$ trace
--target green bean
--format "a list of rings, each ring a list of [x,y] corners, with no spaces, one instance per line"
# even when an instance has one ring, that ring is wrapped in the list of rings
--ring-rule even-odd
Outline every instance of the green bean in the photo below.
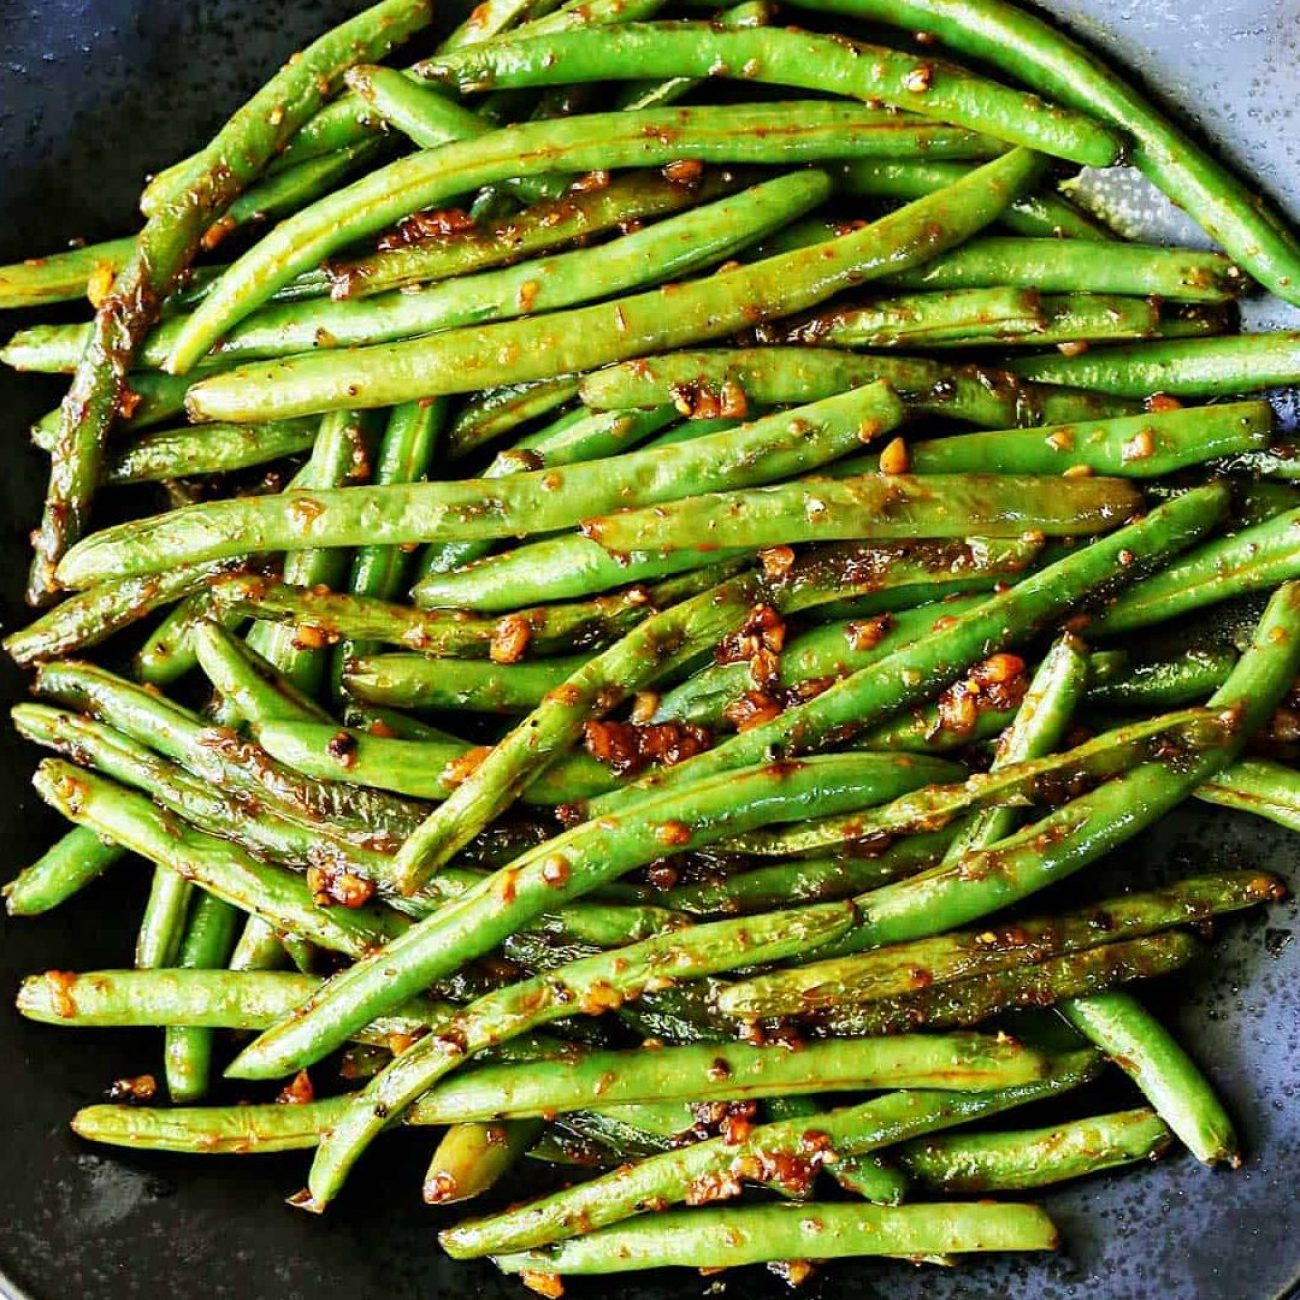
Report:
[[[471,1199],[491,1189],[541,1135],[544,1125],[539,1121],[522,1120],[503,1123],[454,1123],[447,1129],[431,1161],[423,1186],[423,1199],[428,1204],[448,1204]]]
[[[798,1205],[756,1205],[722,1209],[667,1212],[558,1243],[542,1251],[496,1255],[493,1261],[501,1271],[535,1279],[617,1273],[649,1268],[679,1267],[712,1271],[760,1263],[816,1257],[825,1259],[872,1256],[914,1259],[997,1251],[1055,1251],[1060,1238],[1046,1211],[1035,1205],[988,1202],[889,1206],[818,1203]]]
[[[429,59],[415,66],[418,74],[462,91],[549,85],[647,77],[730,77],[878,101],[988,133],[1002,139],[1087,165],[1112,166],[1120,150],[1119,137],[1083,116],[1053,108],[1028,95],[979,78],[955,66],[875,46],[846,43],[837,38],[780,28],[725,30],[709,23],[622,24],[605,31],[576,31],[557,36],[495,42]]]
[[[1263,401],[1232,403],[1052,427],[1026,432],[977,433],[908,443],[908,461],[910,473],[978,473],[995,464],[1000,473],[1061,473],[1081,465],[1097,473],[1141,478],[1160,477],[1219,456],[1261,448],[1268,444],[1274,423],[1271,405]]]
[[[746,762],[776,745],[789,754],[815,748],[831,730],[860,731],[914,701],[934,694],[973,662],[1008,645],[1070,609],[1085,594],[1117,579],[1134,578],[1149,566],[1182,549],[1212,526],[1227,503],[1226,490],[1218,485],[1191,491],[1154,510],[1143,519],[1027,576],[1008,591],[995,596],[941,628],[848,677],[812,699],[784,712],[771,722],[752,728],[650,780],[643,778],[614,795],[593,802],[592,811],[599,814],[654,785],[660,789]]]
[[[391,69],[373,66],[360,66],[349,70],[347,85],[366,105],[370,116],[406,135],[421,150],[434,149],[462,139],[477,139],[492,132],[492,123],[448,97],[430,91],[408,76]],[[567,187],[569,178],[543,175],[519,178],[506,184],[524,201],[560,198]]]
[[[699,403],[717,401],[725,391],[741,394],[755,404],[772,405],[806,402],[882,379],[890,382],[911,410],[951,417],[994,429],[1125,414],[1133,408],[1086,393],[1025,384],[1003,371],[954,366],[928,359],[892,356],[855,356],[831,350],[769,346],[760,348],[683,351],[609,366],[583,378],[580,395],[587,405],[603,409],[646,407],[673,400],[686,415]]]
[[[617,92],[615,102],[622,111],[633,111],[675,103],[700,86],[703,79],[684,76],[676,76],[665,79],[650,79],[625,82]],[[768,26],[775,18],[775,8],[765,0],[744,0],[744,2],[718,12],[711,20],[713,26],[730,29]]]
[[[126,407],[132,412],[128,420],[124,412],[119,413],[124,426],[132,432],[158,424],[183,412],[185,398],[191,383],[189,378],[150,372],[135,372],[130,377]],[[61,415],[61,406],[46,414],[31,428],[33,442],[39,446],[52,448],[57,444]]]
[[[116,844],[103,841],[94,832],[82,827],[73,827],[34,863],[25,868],[3,888],[6,911],[10,916],[29,916],[40,915],[57,907],[99,877],[124,856],[124,850]]]
[[[852,1006],[843,1006],[817,1016],[814,1023],[821,1032],[835,1035],[886,1034],[975,1026],[1004,1011],[1027,1007],[1045,1007],[1071,997],[1090,996],[1134,980],[1164,976],[1182,968],[1199,953],[1197,942],[1181,931],[1170,932],[1111,943],[1081,951],[939,985],[919,991]]]
[[[1248,190],[1232,172],[1090,52],[1045,19],[1005,0],[913,0],[900,5],[889,0],[801,0],[801,6],[899,26],[908,33],[927,32],[958,53],[983,61],[1063,103],[1103,118],[1136,141],[1132,160],[1145,175],[1183,209],[1261,283],[1287,301],[1295,301],[1300,280],[1300,250],[1284,219],[1273,211],[1255,189]]]
[[[34,543],[35,557],[27,594],[33,603],[46,603],[58,588],[54,572],[64,551],[83,531],[100,474],[109,429],[124,403],[125,379],[136,351],[157,316],[162,299],[180,282],[208,230],[339,82],[345,68],[363,58],[381,57],[431,20],[428,0],[385,0],[324,35],[284,68],[235,114],[199,156],[192,182],[146,222],[134,252],[115,277],[112,290],[99,306],[91,338],[79,363],[63,412],[42,521]]]
[[[66,599],[26,627],[12,633],[3,641],[3,648],[17,663],[25,665],[82,650],[97,644],[148,615],[151,611],[203,590],[233,567],[230,560],[168,567],[149,577],[110,579]]]
[[[446,799],[458,785],[456,763],[471,754],[469,743],[442,744],[383,737],[320,723],[283,722],[262,724],[258,729],[258,741],[270,754],[292,768],[322,779],[335,779],[432,800]],[[579,803],[614,786],[618,779],[597,760],[579,754],[564,758],[524,787],[519,796],[527,802],[546,805]]]
[[[425,481],[429,476],[441,437],[446,414],[445,403],[415,403],[393,408],[377,451],[373,480],[376,485]],[[367,545],[359,548],[353,556],[347,588],[353,594],[385,600],[395,600],[408,589],[413,557],[400,547]],[[353,643],[342,644],[335,652],[334,676],[336,684],[346,661],[355,654],[371,652],[376,648],[373,643]]]
[[[146,796],[129,791],[113,782],[55,759],[45,759],[38,769],[35,782],[39,794],[71,819],[92,829],[241,909],[260,916],[279,929],[299,934],[326,948],[360,958],[405,929],[406,919],[393,912],[374,908],[318,908],[306,883],[291,872],[260,862],[235,845],[193,829],[171,813],[157,807]]]
[[[467,274],[547,252],[570,242],[617,230],[623,223],[641,221],[691,208],[702,201],[723,196],[739,187],[740,179],[729,172],[709,171],[695,188],[672,183],[657,172],[635,172],[614,177],[606,187],[566,194],[562,199],[533,205],[522,212],[412,244],[383,250],[364,257],[330,262],[327,267],[334,297],[348,299]]]
[[[1225,537],[1203,544],[1133,591],[1124,594],[1088,625],[1090,633],[1103,636],[1139,629],[1248,592],[1267,590],[1290,578],[1300,576],[1300,510],[1293,510]]]
[[[148,434],[109,456],[103,482],[109,486],[154,482],[180,477],[199,477],[227,473],[258,466],[309,450],[316,440],[316,431],[309,422],[288,421],[261,425],[208,425],[199,430],[184,429]]]
[[[440,1233],[439,1241],[454,1259],[534,1248],[627,1219],[652,1203],[666,1208],[671,1203],[729,1194],[741,1180],[777,1177],[790,1186],[805,1187],[830,1152],[838,1158],[875,1150],[903,1139],[963,1123],[1075,1087],[1094,1069],[1092,1055],[1082,1053],[1060,1059],[1056,1073],[1048,1079],[989,1094],[963,1094],[941,1091],[896,1092],[859,1105],[810,1117],[757,1126],[739,1143],[715,1138],[656,1156],[490,1218],[459,1224]]]
[[[21,983],[16,1002],[20,1014],[33,1021],[76,1028],[174,1027],[192,1025],[213,1029],[255,1030],[264,1028],[289,1012],[323,983],[320,977],[285,971],[244,971],[185,967],[162,970],[106,970],[81,973],[51,972],[30,976]],[[450,1007],[417,997],[391,1015],[361,1029],[358,1041],[386,1045],[394,1035],[416,1035],[448,1015]]]
[[[190,410],[203,419],[224,418],[237,408],[241,419],[254,419],[263,400],[273,400],[281,417],[337,405],[340,376],[361,405],[381,405],[408,398],[581,372],[601,364],[726,335],[753,324],[755,302],[772,318],[806,310],[844,287],[935,255],[986,225],[1041,169],[1042,159],[1019,149],[986,165],[953,186],[903,208],[871,226],[823,247],[806,249],[724,271],[713,276],[551,316],[493,325],[350,353],[346,360],[315,355],[264,367],[245,366],[212,377],[190,391]],[[673,133],[673,156],[701,154],[683,131]],[[638,128],[640,146],[652,143],[652,121]],[[744,114],[747,129],[757,132],[752,110]],[[658,109],[634,116],[655,118]],[[198,325],[203,308],[190,321]],[[733,127],[738,116],[728,108]]]
[[[356,1158],[386,1122],[474,1051],[559,1019],[600,1011],[635,995],[660,977],[687,979],[744,964],[792,955],[820,935],[843,933],[851,922],[843,904],[826,904],[818,908],[695,927],[571,963],[519,984],[488,994],[447,1021],[444,1029],[427,1036],[392,1062],[355,1100],[339,1123],[324,1137],[312,1170],[310,1208],[319,1209],[332,1196]],[[256,1044],[231,1066],[231,1074],[243,1075],[256,1053]]]
[[[797,766],[766,765],[694,788],[689,798],[680,794],[665,804],[647,799],[623,818],[584,823],[523,854],[478,887],[414,928],[398,947],[389,947],[382,964],[359,963],[335,979],[321,997],[247,1048],[234,1067],[240,1077],[279,1077],[282,1063],[322,1055],[352,1023],[374,1018],[377,1008],[484,953],[537,916],[662,855],[666,835],[680,849],[707,844],[758,824],[806,815],[810,811],[867,804],[900,782],[909,784],[948,767],[936,760],[910,759],[910,772],[892,758],[854,754],[819,758]],[[838,903],[821,905],[838,913]]]
[[[392,796],[311,781],[277,764],[258,748],[238,741],[228,730],[208,727],[195,715],[145,689],[91,665],[67,661],[41,665],[33,687],[35,695],[83,711],[187,768],[195,776],[225,791],[253,794],[263,807],[346,835],[359,834],[375,844],[387,834],[407,835],[420,820],[419,806]]]
[[[256,725],[274,721],[332,723],[330,715],[282,674],[253,648],[216,622],[206,619],[195,626],[193,636],[197,661],[223,700],[229,701],[239,716]]]
[[[1127,655],[1120,654],[1125,662],[1114,672],[1105,667],[1105,651],[1092,655],[1093,670],[1087,695],[1088,703],[1110,708],[1127,709],[1135,707],[1174,707],[1205,700],[1228,679],[1239,657],[1235,649],[1193,648],[1183,651],[1177,658],[1127,664]]]
[[[311,457],[294,487],[300,491],[340,489],[350,482],[363,481],[370,475],[369,428],[366,419],[353,412],[339,411],[323,417]],[[304,694],[312,696],[319,694],[327,673],[328,657],[323,647],[309,645],[287,629],[270,623],[254,625],[249,637],[251,645]],[[349,553],[339,548],[293,549],[286,557],[283,568],[284,581],[310,587],[321,585],[334,589],[343,585],[350,561]]]
[[[1047,499],[1035,477],[983,474],[911,476],[896,474],[861,473],[844,479],[814,477],[776,486],[688,497],[647,508],[630,508],[583,521],[583,535],[612,553],[629,553],[650,545],[666,550],[700,545],[700,538],[725,552],[734,547],[753,549],[803,542],[861,538],[985,536],[1017,537],[1028,533],[1071,537],[1107,531],[1133,514],[1142,497],[1121,478],[1063,478]]]
[[[458,412],[449,429],[448,456],[454,460],[469,455],[487,443],[526,423],[567,405],[578,392],[578,380],[570,375],[532,382],[515,384],[508,383],[489,388],[467,401]]]
[[[418,710],[445,710],[512,714],[527,713],[589,661],[587,654],[514,664],[498,664],[480,660],[439,660],[412,653],[357,658],[346,665],[342,679],[345,690],[362,701]]]
[[[862,858],[839,854],[751,868],[716,880],[708,879],[677,885],[658,894],[661,904],[689,914],[739,915],[794,903],[851,897],[938,863],[952,838],[948,831],[937,831],[906,836],[883,850],[877,857]]]
[[[838,164],[832,172],[838,192],[856,196],[883,197],[910,201],[956,180],[967,168],[961,163],[905,159],[893,161],[863,161]],[[1029,236],[1111,241],[1114,235],[1059,193],[1039,191],[1016,199],[1001,216],[1000,224],[1020,235]]]
[[[135,945],[134,960],[138,970],[151,970],[175,965],[179,955],[185,928],[186,913],[193,893],[191,880],[156,865]]]
[[[1246,740],[1270,714],[1295,675],[1300,652],[1295,610],[1300,601],[1300,587],[1289,583],[1276,591],[1256,630],[1254,640],[1225,685],[1210,700],[1210,708],[1222,710],[1233,721],[1226,740],[1192,749],[1180,766],[1157,760],[1141,763],[1000,842],[907,881],[886,886],[861,900],[864,923],[853,932],[843,950],[860,950],[885,943],[925,937],[1002,908],[1083,867],[1156,820],[1237,757]]]
[[[1130,994],[1110,993],[1067,1002],[1061,1008],[1067,1020],[1130,1075],[1164,1121],[1201,1162],[1213,1165],[1224,1161],[1234,1168],[1241,1164],[1238,1141],[1231,1121],[1210,1085],[1172,1035]]]
[[[228,962],[229,970],[239,973],[280,973],[290,960],[284,941],[274,928],[259,918],[251,917],[246,918],[238,940]]]
[[[100,280],[111,281],[134,253],[137,244],[133,236],[113,241],[80,247],[71,247],[65,251],[0,267],[0,309],[23,308],[80,298],[86,294],[88,284]]]
[[[1145,297],[1153,294],[1171,302],[1225,302],[1239,295],[1245,283],[1241,271],[1220,253],[1112,242],[1100,247],[1095,241],[984,236],[943,254],[926,264],[889,274],[886,282],[903,288],[947,290],[997,285],[1026,287],[1049,293],[1101,293]]]
[[[61,569],[70,584],[85,586],[103,571],[126,577],[157,570],[160,566],[239,553],[498,537],[548,531],[573,525],[591,513],[620,506],[670,500],[693,492],[769,482],[818,467],[897,423],[903,411],[886,385],[878,384],[684,443],[627,453],[621,457],[495,479],[314,490],[210,502],[102,531],[80,548]]]
[[[83,297],[100,298],[138,248],[135,236],[77,248],[0,268],[0,309],[33,306]],[[328,191],[340,176],[374,152],[369,145],[344,150],[329,158],[311,160],[254,185],[237,198],[204,237],[204,246],[210,248],[236,228],[293,210]]]
[[[1136,1162],[1157,1160],[1167,1150],[1172,1136],[1167,1125],[1149,1109],[1139,1108],[1070,1122],[1030,1131],[957,1135],[918,1139],[903,1145],[897,1154],[908,1173],[932,1191],[946,1194],[976,1194],[1037,1188]]]
[[[501,626],[499,618],[444,610],[422,610],[367,598],[311,591],[256,577],[220,581],[212,587],[218,610],[253,615],[316,630],[328,640],[350,639],[378,641],[444,657],[486,658]],[[640,587],[571,604],[532,608],[517,613],[530,630],[529,651],[543,655],[585,648],[612,640],[660,608],[710,587],[729,573],[725,565],[683,575],[648,588]],[[1014,556],[1002,561],[1011,572]]]
[[[1242,759],[1197,788],[1197,798],[1217,805],[1253,813],[1293,830],[1300,830],[1300,776],[1291,768],[1261,759]],[[15,910],[10,894],[10,912]]]
[[[1300,333],[1254,333],[1210,339],[1185,339],[1128,345],[1070,357],[1057,353],[1011,360],[1006,366],[1016,374],[1038,382],[1076,385],[1114,396],[1142,398],[1159,392],[1187,398],[1225,396],[1289,386],[1300,380]]]
[[[1040,963],[1046,959],[1087,950],[1278,899],[1284,889],[1278,879],[1258,872],[1234,872],[1188,878],[1159,890],[1123,895],[1074,913],[1009,922],[1004,925],[948,934],[764,975],[725,988],[718,997],[718,1010],[732,1016],[765,1016],[825,1012],[906,995],[944,984]]]
[[[873,297],[866,302],[825,312],[794,324],[763,328],[762,342],[780,344],[803,343],[845,348],[928,347],[950,342],[987,344],[1004,336],[1041,331],[1046,323],[1038,292],[1024,288],[994,287],[909,295]]]
[[[911,793],[882,808],[836,816],[791,827],[752,833],[728,845],[731,851],[763,856],[818,855],[850,843],[877,841],[881,836],[946,824],[954,817],[975,810],[1056,801],[1062,792],[1080,784],[1111,780],[1169,745],[1188,745],[1199,749],[1224,744],[1231,733],[1231,722],[1215,709],[1191,708],[1135,722],[1104,732],[1069,750],[1009,764],[954,784],[937,786]]]
[[[681,547],[665,551],[640,549],[614,554],[586,536],[566,533],[482,558],[448,574],[430,574],[421,579],[414,594],[419,605],[489,612],[513,611],[532,601],[551,601],[581,598],[631,584],[639,584],[751,556],[750,547]]]
[[[207,969],[224,967],[234,950],[241,911],[210,894],[200,892],[193,902],[176,964],[182,969]],[[176,1026],[168,1028],[165,1035],[164,1064],[168,1090],[173,1103],[184,1104],[200,1100],[208,1092],[213,1042],[210,1030],[196,1026]]]
[[[1083,644],[1068,633],[1055,642],[1038,667],[1023,698],[1014,721],[999,738],[991,770],[1047,756],[1062,744],[1071,718],[1085,690],[1089,673],[1089,657]],[[1020,819],[1013,807],[991,807],[971,816],[943,857],[947,864],[960,859],[965,853],[990,846],[1014,831]]]
[[[539,1117],[590,1106],[595,1098],[602,1107],[650,1102],[732,1100],[796,1094],[901,1088],[933,1088],[985,1092],[1040,1080],[1048,1071],[1048,1058],[1014,1043],[999,1044],[995,1038],[964,1034],[945,1036],[902,1036],[886,1039],[851,1039],[811,1044],[793,1055],[785,1047],[710,1044],[589,1053],[574,1059],[479,1068],[444,1082],[422,1098],[421,1113],[437,1122]]]

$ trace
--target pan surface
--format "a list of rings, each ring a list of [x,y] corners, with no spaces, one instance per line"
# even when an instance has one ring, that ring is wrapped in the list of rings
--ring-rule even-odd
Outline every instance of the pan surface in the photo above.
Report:
[[[416,1297],[516,1297],[524,1293],[485,1265],[454,1265],[437,1251],[433,1234],[446,1218],[421,1206],[417,1193],[429,1139],[391,1139],[366,1161],[330,1215],[319,1219],[283,1207],[306,1170],[301,1156],[209,1160],[103,1154],[74,1139],[66,1125],[74,1108],[98,1100],[113,1078],[157,1068],[157,1034],[59,1031],[27,1023],[0,1006],[0,1289],[37,1300],[109,1300],[185,1293],[199,1300],[412,1300]],[[1212,956],[1151,996],[1217,1083],[1241,1125],[1248,1161],[1240,1173],[1210,1173],[1182,1154],[1156,1167],[1092,1179],[1047,1198],[1066,1242],[1055,1258],[977,1263],[950,1271],[870,1264],[833,1267],[811,1286],[813,1296],[892,1300],[1063,1300],[1080,1295],[1112,1300],[1267,1300],[1284,1295],[1300,1270],[1300,943],[1291,943],[1296,911],[1289,903],[1227,927]],[[193,148],[298,45],[357,7],[347,0],[279,4],[245,0],[0,0],[0,261],[57,249],[75,235],[98,240],[130,229],[142,176]],[[1295,104],[1300,97],[1300,4],[1295,0],[1053,0],[1045,8],[1149,84],[1300,219],[1300,159]],[[127,964],[146,873],[127,866],[45,920],[4,923],[0,991],[6,1001],[25,972]],[[1088,893],[1216,864],[1273,869],[1295,883],[1296,840],[1280,830],[1217,810],[1188,808],[1087,878]],[[60,398],[60,384],[0,377],[0,610],[6,631],[26,620],[20,594],[27,561],[25,534],[37,517],[46,466],[25,443],[25,426]],[[28,788],[35,752],[0,730],[0,876],[7,878],[46,847],[60,829]],[[620,1283],[617,1293],[638,1300],[737,1292],[756,1297],[786,1295],[784,1285],[758,1269],[728,1279],[664,1272]],[[1178,216],[1137,188],[1107,179],[1096,188],[1137,233],[1188,235]],[[25,680],[7,661],[0,664],[4,705],[22,696]],[[1258,324],[1295,323],[1278,305],[1251,308]],[[599,1283],[569,1287],[577,1297],[611,1292]],[[1128,1093],[1087,1098],[1102,1106]]]

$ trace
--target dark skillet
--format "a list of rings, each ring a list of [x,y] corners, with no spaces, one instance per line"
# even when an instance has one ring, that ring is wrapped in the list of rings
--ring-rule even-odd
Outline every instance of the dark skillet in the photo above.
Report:
[[[112,1078],[157,1067],[157,1035],[58,1031],[24,1023],[0,1007],[0,1269],[0,1290],[41,1300],[104,1300],[181,1294],[200,1300],[360,1300],[523,1295],[486,1265],[454,1265],[439,1255],[433,1238],[444,1217],[422,1208],[417,1192],[429,1144],[420,1138],[390,1140],[368,1159],[330,1215],[319,1220],[282,1206],[305,1174],[301,1157],[208,1160],[99,1154],[70,1136],[65,1123],[74,1108],[98,1099]],[[1249,1160],[1240,1174],[1208,1173],[1187,1156],[1089,1181],[1049,1198],[1066,1242],[1058,1258],[974,1264],[952,1273],[872,1264],[832,1268],[812,1286],[813,1295],[901,1300],[1067,1300],[1270,1300],[1285,1293],[1300,1268],[1300,1030],[1300,943],[1290,943],[1295,911],[1286,903],[1262,917],[1230,924],[1211,958],[1152,995],[1221,1088],[1242,1128]],[[357,7],[345,0],[273,5],[245,0],[0,0],[0,261],[56,249],[73,236],[104,238],[129,229],[142,176],[199,143],[296,45]],[[1300,216],[1300,155],[1292,107],[1300,95],[1299,25],[1294,0],[1054,0],[1048,7],[1195,115],[1243,167]],[[49,919],[5,925],[0,989],[7,1000],[21,974],[54,966],[109,966],[126,962],[145,875],[128,867]],[[1214,864],[1267,867],[1293,880],[1297,839],[1230,814],[1192,808],[1085,882],[1089,892]],[[45,466],[24,444],[24,426],[59,398],[58,384],[16,381],[0,372],[5,467],[0,476],[0,596],[6,630],[26,619],[19,602],[26,561],[24,533],[36,519]],[[5,878],[48,845],[58,828],[28,789],[34,753],[0,733],[1,822]],[[618,1294],[637,1300],[703,1294],[714,1286],[749,1296],[785,1294],[784,1285],[757,1269],[722,1282],[679,1272],[619,1283]],[[5,661],[0,676],[6,705],[21,696],[24,680]],[[1129,1097],[1120,1088],[1077,1101],[1100,1107]],[[612,1292],[598,1283],[569,1288],[578,1297]]]

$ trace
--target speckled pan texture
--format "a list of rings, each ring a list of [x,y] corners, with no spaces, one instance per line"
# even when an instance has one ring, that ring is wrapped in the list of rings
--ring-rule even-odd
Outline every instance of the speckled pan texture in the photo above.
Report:
[[[455,1265],[438,1255],[433,1233],[446,1220],[417,1199],[429,1140],[399,1137],[379,1146],[326,1217],[319,1220],[282,1206],[306,1172],[301,1156],[207,1161],[98,1154],[74,1139],[65,1125],[74,1108],[96,1100],[113,1077],[157,1067],[157,1034],[51,1031],[0,1010],[0,1263],[12,1294],[47,1300],[187,1295],[195,1300],[354,1300],[523,1295],[487,1265]],[[1183,1154],[1157,1167],[1095,1178],[1049,1198],[1066,1243],[1055,1258],[918,1271],[902,1264],[833,1267],[809,1287],[813,1297],[903,1300],[1067,1300],[1268,1300],[1285,1294],[1300,1270],[1300,946],[1295,908],[1287,903],[1253,919],[1229,924],[1213,958],[1151,994],[1213,1077],[1240,1122],[1249,1157],[1240,1173],[1209,1173]],[[142,176],[192,148],[299,43],[358,6],[345,0],[0,0],[0,261],[56,249],[73,236],[100,238],[128,231]],[[1051,0],[1049,11],[1144,79],[1300,219],[1300,0]],[[1084,882],[1089,893],[1213,864],[1268,867],[1295,881],[1296,838],[1225,812],[1187,809]],[[0,986],[7,1001],[22,973],[51,967],[123,964],[146,882],[119,873],[49,919],[4,925]],[[58,384],[20,383],[0,374],[4,458],[0,481],[0,595],[6,629],[19,622],[26,531],[36,520],[45,469],[24,440],[25,425],[59,398]],[[27,786],[35,754],[0,733],[4,877],[35,857],[57,830]],[[644,1299],[710,1295],[779,1296],[785,1287],[759,1269],[726,1279],[662,1273],[617,1284],[617,1294]],[[1141,187],[1109,177],[1086,184],[1134,233],[1187,235],[1186,224]],[[6,661],[0,668],[6,705],[24,691],[24,679]],[[570,1285],[574,1297],[615,1294],[611,1284]],[[1275,303],[1251,308],[1261,322],[1283,323]],[[1078,1100],[1105,1105],[1120,1093]]]

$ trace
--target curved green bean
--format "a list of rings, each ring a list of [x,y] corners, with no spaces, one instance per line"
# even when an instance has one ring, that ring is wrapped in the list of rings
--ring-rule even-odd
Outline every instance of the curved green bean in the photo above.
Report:
[[[103,874],[125,855],[125,850],[115,843],[106,842],[92,831],[83,827],[73,827],[35,862],[25,868],[3,888],[6,911],[11,916],[34,916],[52,910]]]

